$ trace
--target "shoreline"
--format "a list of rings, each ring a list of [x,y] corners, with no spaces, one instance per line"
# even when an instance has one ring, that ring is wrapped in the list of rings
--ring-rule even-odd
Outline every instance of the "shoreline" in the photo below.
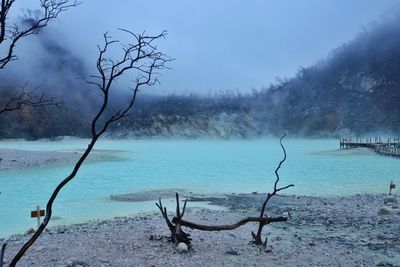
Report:
[[[341,197],[279,196],[274,199],[268,211],[272,215],[280,215],[290,213],[291,217],[288,222],[269,224],[263,232],[269,238],[266,251],[248,244],[251,239],[250,232],[256,230],[256,224],[251,223],[232,231],[204,232],[185,228],[193,237],[192,247],[187,254],[179,254],[172,243],[167,242],[164,237],[159,241],[153,239],[168,235],[168,228],[159,213],[118,218],[75,225],[51,227],[45,232],[22,260],[20,266],[28,266],[36,263],[45,266],[202,266],[206,264],[210,266],[251,266],[255,265],[282,266],[399,266],[400,258],[400,236],[398,223],[400,220],[399,195],[368,195]],[[219,224],[230,223],[248,216],[257,216],[257,209],[264,194],[238,194],[220,198],[204,198],[203,201],[217,202],[228,210],[211,210],[203,208],[196,208],[189,202],[185,219],[204,224]],[[6,262],[29,235],[14,235],[5,240],[1,240],[9,243],[6,253]],[[174,215],[174,206],[167,206],[170,216]],[[198,197],[192,201],[202,201]]]
[[[8,149],[0,148],[0,172],[11,171],[15,171],[33,168],[50,167],[75,163],[83,153],[81,150],[65,151],[36,151],[13,149]],[[114,160],[119,158],[115,153],[115,151],[101,150],[93,150],[86,160],[89,162],[107,160]]]

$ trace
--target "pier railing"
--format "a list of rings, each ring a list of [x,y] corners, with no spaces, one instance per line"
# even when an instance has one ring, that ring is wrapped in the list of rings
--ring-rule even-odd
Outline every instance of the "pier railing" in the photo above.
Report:
[[[392,138],[384,139],[380,137],[373,138],[340,138],[340,149],[347,149],[365,147],[373,150],[377,153],[382,155],[396,157],[400,157],[400,138]]]

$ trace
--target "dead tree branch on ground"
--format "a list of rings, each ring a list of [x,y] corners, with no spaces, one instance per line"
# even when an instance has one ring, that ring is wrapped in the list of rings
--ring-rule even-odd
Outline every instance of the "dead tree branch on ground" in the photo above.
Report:
[[[168,216],[166,207],[163,207],[161,200],[161,196],[159,199],[159,203],[156,203],[156,205],[160,210],[164,218],[171,233],[171,235],[170,240],[173,242],[177,244],[181,242],[186,243],[189,247],[191,242],[190,234],[185,233],[182,229],[181,226],[182,217],[183,217],[186,209],[187,199],[186,199],[181,213],[180,209],[179,200],[179,195],[180,194],[176,193],[176,215],[173,219],[173,222],[171,222]]]
[[[113,40],[108,34],[104,34],[104,46],[98,46],[99,54],[96,64],[98,74],[92,76],[88,83],[95,86],[100,92],[102,98],[102,103],[91,124],[91,140],[86,149],[75,165],[71,173],[60,183],[57,186],[51,195],[46,206],[46,214],[42,223],[38,229],[29,240],[25,243],[12,260],[10,266],[14,266],[38,238],[47,226],[51,218],[53,204],[61,190],[66,185],[76,176],[80,168],[92,150],[98,140],[111,124],[127,116],[134,105],[138,92],[145,86],[151,86],[157,83],[157,70],[166,68],[165,64],[172,60],[157,49],[154,42],[166,37],[165,31],[158,35],[154,36],[149,36],[142,34],[137,34],[122,29],[122,31],[128,34],[131,38],[130,43],[122,44],[118,40]],[[128,75],[135,77],[133,84],[132,93],[127,104],[109,115],[105,112],[110,105],[110,95],[114,82],[119,78]],[[122,56],[119,60],[107,55],[109,49],[117,44],[121,44]]]
[[[164,218],[171,233],[170,240],[177,244],[181,242],[185,243],[190,247],[191,241],[190,235],[186,233],[182,230],[182,226],[203,231],[224,231],[233,230],[250,222],[258,222],[262,223],[266,225],[273,222],[280,222],[287,221],[287,217],[248,217],[241,220],[235,223],[222,225],[204,225],[195,223],[188,221],[182,219],[186,208],[187,200],[185,200],[182,212],[180,212],[179,201],[179,195],[180,194],[176,193],[176,216],[173,217],[171,222],[168,216],[166,207],[162,206],[161,198],[159,199],[159,203],[156,203]]]
[[[274,222],[282,222],[287,221],[288,218],[284,216],[274,217],[268,217],[266,213],[266,208],[269,200],[278,192],[293,186],[293,184],[280,188],[277,187],[280,179],[278,172],[282,165],[286,159],[286,152],[284,146],[282,145],[282,141],[285,136],[284,134],[280,139],[280,145],[284,153],[284,158],[280,162],[275,171],[276,179],[274,186],[274,190],[272,193],[268,193],[266,199],[262,205],[260,216],[254,217],[247,217],[235,223],[222,225],[203,225],[184,220],[183,219],[187,203],[187,199],[186,199],[181,213],[180,209],[179,194],[176,192],[176,215],[170,220],[168,216],[166,207],[162,206],[161,197],[156,205],[159,209],[171,233],[170,240],[177,244],[181,242],[186,243],[189,247],[191,244],[191,240],[190,235],[186,233],[182,230],[182,226],[203,231],[223,231],[232,230],[251,222],[259,222],[259,227],[256,235],[252,232],[253,239],[250,243],[257,245],[262,245],[261,239],[261,235],[263,227]]]

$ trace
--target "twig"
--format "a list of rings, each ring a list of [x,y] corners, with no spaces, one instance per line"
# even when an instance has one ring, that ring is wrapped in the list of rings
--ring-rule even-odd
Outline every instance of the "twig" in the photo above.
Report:
[[[22,92],[20,93],[16,96],[9,99],[1,109],[0,107],[0,114],[13,111],[22,109],[25,107],[32,107],[37,108],[35,107],[54,106],[58,106],[60,103],[56,101],[56,98],[46,98],[43,94],[41,95],[37,95],[35,94],[37,90],[38,90],[40,86],[37,87],[30,91],[25,91],[25,85],[22,89]]]

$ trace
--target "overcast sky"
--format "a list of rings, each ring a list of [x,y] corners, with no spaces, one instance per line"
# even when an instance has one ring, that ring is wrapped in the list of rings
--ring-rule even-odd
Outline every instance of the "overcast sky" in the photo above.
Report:
[[[97,0],[83,0],[83,4],[65,13],[51,25],[63,34],[59,37],[66,41],[89,65],[94,66],[96,55],[96,45],[101,42],[102,33],[108,31],[112,34],[120,27],[139,32],[145,30],[150,34],[156,34],[164,30],[168,31],[167,39],[162,41],[158,47],[177,60],[170,64],[171,70],[164,71],[160,79],[162,84],[151,92],[208,92],[229,90],[239,90],[245,92],[267,86],[278,77],[292,77],[300,66],[309,66],[328,55],[331,50],[350,40],[366,25],[374,20],[378,20],[387,11],[399,6],[399,0],[240,0],[204,0],[200,1],[176,0],[148,0],[142,1],[126,0],[101,1]],[[18,3],[22,6],[31,1],[23,0]]]

